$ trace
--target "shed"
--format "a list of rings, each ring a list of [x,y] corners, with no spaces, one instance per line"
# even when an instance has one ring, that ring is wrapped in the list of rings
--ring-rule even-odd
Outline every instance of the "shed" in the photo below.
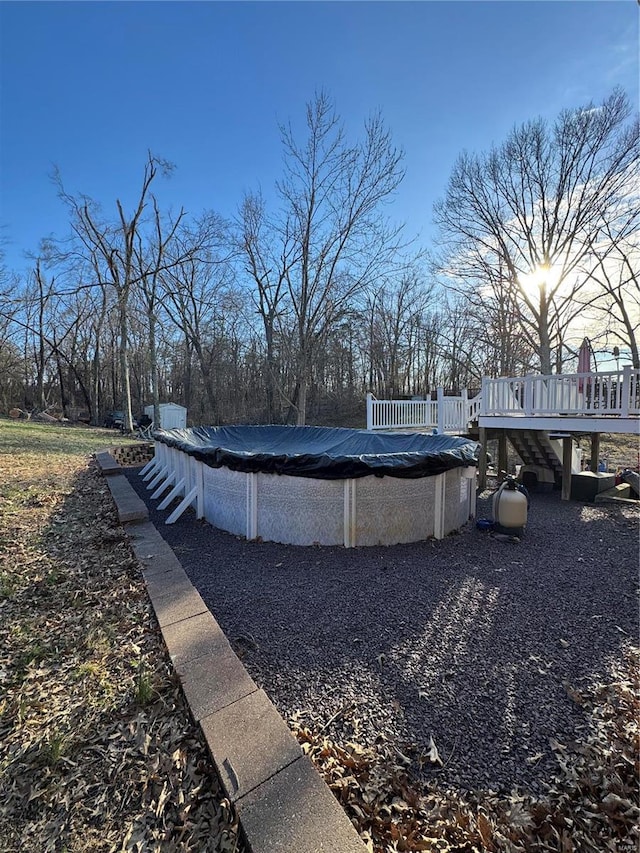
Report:
[[[160,424],[154,424],[155,428],[169,429],[186,428],[187,409],[179,404],[171,403],[162,403],[160,406]],[[154,416],[154,406],[145,406],[145,413],[152,421]]]

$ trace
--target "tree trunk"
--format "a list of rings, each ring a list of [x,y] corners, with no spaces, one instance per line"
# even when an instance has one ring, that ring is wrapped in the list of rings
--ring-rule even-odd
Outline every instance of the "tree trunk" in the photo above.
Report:
[[[128,337],[127,306],[126,299],[121,293],[119,303],[120,315],[119,319],[120,339],[120,360],[123,403],[123,407],[125,418],[124,426],[127,431],[133,431],[133,421],[131,395],[129,362],[128,357]]]
[[[296,411],[296,425],[302,426],[306,425],[307,411],[307,402],[308,388],[311,371],[311,354],[305,349],[304,342],[301,341],[300,346],[301,350],[300,355],[300,365],[298,373]]]
[[[154,428],[161,428],[160,400],[159,399],[159,377],[156,340],[156,330],[157,320],[152,310],[149,314],[149,353],[152,391],[153,417]]]
[[[542,375],[551,375],[552,371],[552,367],[551,348],[549,330],[548,305],[546,292],[545,288],[541,288],[540,293],[538,329],[539,337],[539,349],[540,369]]]
[[[266,407],[267,423],[275,423],[275,406],[276,386],[275,377],[276,365],[274,355],[273,339],[274,335],[273,326],[273,318],[270,316],[264,316],[264,322],[266,346],[267,374],[265,378]]]
[[[185,353],[184,357],[185,359],[183,385],[184,391],[184,405],[189,410],[191,409],[192,387],[192,348],[188,336],[185,335],[184,346]]]
[[[56,352],[56,363],[58,375],[60,391],[60,395],[62,414],[63,418],[68,418],[68,399],[67,399],[63,368],[59,354]]]
[[[620,305],[622,321],[626,332],[627,332],[627,341],[631,353],[632,365],[634,369],[640,369],[640,354],[637,339],[630,315],[625,306],[624,302],[620,300],[619,305]]]
[[[193,339],[192,343],[198,358],[204,386],[205,394],[209,408],[209,413],[212,423],[218,423],[218,409],[216,395],[214,392],[210,360],[206,359],[200,340]]]
[[[296,420],[296,425],[301,426],[306,425],[306,414],[307,392],[307,380],[305,376],[301,376],[299,380],[298,387],[297,413]]]
[[[100,339],[97,334],[94,354],[91,366],[91,385],[93,400],[93,409],[90,405],[90,422],[94,425],[100,425],[102,413],[102,403],[100,389],[100,367],[101,363],[100,354]]]

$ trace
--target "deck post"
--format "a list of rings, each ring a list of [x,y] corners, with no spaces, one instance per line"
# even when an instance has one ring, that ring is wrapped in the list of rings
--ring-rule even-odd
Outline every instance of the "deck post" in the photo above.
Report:
[[[504,479],[503,472],[508,473],[507,468],[508,463],[507,460],[507,434],[506,430],[501,430],[498,439],[498,484]]]
[[[486,487],[487,455],[487,430],[483,427],[479,427],[479,440],[481,445],[478,469],[478,490],[483,491]]]
[[[561,497],[563,501],[569,500],[571,492],[572,463],[573,451],[573,440],[571,435],[562,438],[563,454],[562,491]]]
[[[369,431],[373,429],[373,394],[370,392],[368,392],[366,398],[366,411],[367,427],[366,427]]]
[[[619,403],[621,407],[621,417],[629,417],[629,406],[631,398],[632,381],[631,380],[631,365],[627,365],[623,367],[622,382],[619,391]]]
[[[534,380],[532,376],[526,376],[523,380],[523,386],[524,384],[523,393],[524,398],[523,405],[525,416],[532,416],[534,413]]]
[[[598,468],[598,464],[600,448],[600,433],[593,433],[591,437],[591,446],[590,469],[593,472],[597,472]]]
[[[437,390],[437,434],[444,434],[445,421],[444,398],[444,389],[439,387]]]
[[[468,389],[461,389],[461,397],[462,403],[461,407],[462,413],[462,424],[460,425],[465,432],[468,428],[468,426],[470,419],[468,393]]]
[[[482,415],[486,414],[490,411],[489,400],[490,387],[488,377],[483,377],[481,381],[480,404],[478,415]]]

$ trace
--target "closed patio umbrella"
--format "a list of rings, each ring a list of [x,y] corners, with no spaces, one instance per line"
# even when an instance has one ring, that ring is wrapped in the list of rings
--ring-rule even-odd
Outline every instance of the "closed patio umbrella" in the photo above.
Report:
[[[589,339],[585,337],[580,347],[578,358],[578,367],[577,372],[580,374],[591,372],[591,344]],[[582,392],[584,387],[584,380],[579,377],[578,384],[579,391]]]

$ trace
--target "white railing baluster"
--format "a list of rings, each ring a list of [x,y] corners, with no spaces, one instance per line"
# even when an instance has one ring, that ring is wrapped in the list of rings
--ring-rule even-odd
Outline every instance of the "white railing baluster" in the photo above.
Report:
[[[620,416],[625,417],[640,414],[640,371],[627,365],[623,370],[601,373],[583,373],[542,376],[483,378],[481,393],[471,401],[465,394],[459,397],[446,397],[440,388],[437,401],[383,401],[367,395],[367,429],[435,429],[439,432],[464,432],[470,423],[480,415],[493,416],[579,415],[585,413]]]
[[[507,415],[520,412],[528,416],[542,415],[594,413],[626,417],[640,412],[640,371],[627,365],[623,370],[600,373],[583,373],[545,376],[530,376],[523,379],[500,378],[496,379],[483,378],[481,414],[490,416]]]
[[[627,366],[623,368],[622,381],[618,383],[620,387],[620,403],[623,416],[628,416],[633,407],[631,405],[633,388],[632,387],[632,380],[631,367]],[[638,376],[636,372],[636,384],[637,382]]]

